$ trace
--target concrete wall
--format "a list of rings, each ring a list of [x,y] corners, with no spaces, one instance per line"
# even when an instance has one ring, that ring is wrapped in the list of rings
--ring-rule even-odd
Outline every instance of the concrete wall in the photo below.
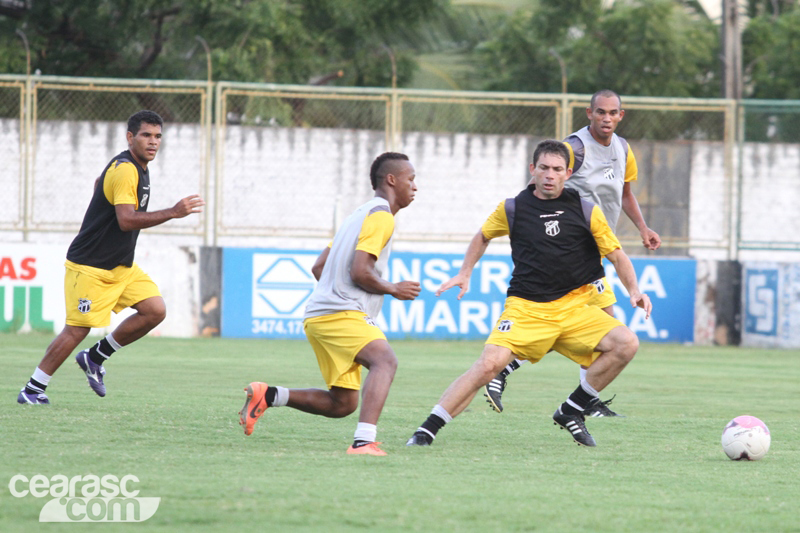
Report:
[[[225,129],[221,177],[212,175],[209,191],[220,183],[219,219],[210,219],[216,245],[320,249],[326,245],[337,222],[373,194],[368,181],[369,163],[385,148],[383,132],[353,130],[260,128],[232,126]],[[524,136],[408,133],[400,141],[417,168],[419,191],[415,204],[398,215],[396,250],[462,253],[467,243],[499,201],[518,192],[528,180],[527,162],[538,139]],[[658,254],[687,254],[706,262],[698,266],[698,302],[717,302],[718,279],[728,283],[730,276],[718,277],[714,261],[728,258],[725,242],[731,227],[730,187],[739,186],[726,180],[723,144],[716,142],[631,142],[640,166],[640,181],[633,186],[649,224],[665,237],[683,241]],[[195,263],[206,219],[215,213],[215,194],[207,194],[203,181],[202,133],[196,125],[166,124],[161,153],[151,165],[153,196],[151,209],[167,208],[180,198],[196,192],[205,195],[208,205],[205,213],[142,232],[137,257],[142,262],[153,261],[153,274],[169,278],[158,283],[178,295],[168,299],[172,320],[174,308],[183,323],[164,326],[163,334],[192,335],[213,330],[213,291],[201,296]],[[0,231],[0,253],[5,243],[23,242],[66,247],[73,238],[89,200],[93,182],[109,158],[126,148],[124,124],[44,121],[37,124],[35,167],[31,206],[34,223],[48,225],[53,231]],[[800,145],[746,144],[742,155],[741,237],[752,242],[796,243],[800,234]],[[2,182],[7,193],[0,198],[0,225],[9,225],[21,217],[18,152],[3,152]],[[716,303],[697,313],[696,339],[711,343],[729,336],[718,331]],[[800,262],[800,252],[740,250],[739,260]],[[0,120],[0,146],[19,147],[19,124],[14,120]],[[626,249],[633,256],[647,253],[637,244],[637,232],[623,214],[619,227],[620,237],[629,239]],[[508,243],[500,240],[491,244],[488,253],[508,253]],[[197,235],[162,235],[163,231],[193,232]],[[704,245],[685,247],[686,238]]]

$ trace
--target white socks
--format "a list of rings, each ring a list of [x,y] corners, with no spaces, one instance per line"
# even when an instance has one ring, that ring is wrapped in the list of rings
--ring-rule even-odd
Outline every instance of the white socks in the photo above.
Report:
[[[354,434],[354,440],[357,441],[371,442],[375,442],[376,437],[377,433],[377,425],[359,422],[356,430]]]

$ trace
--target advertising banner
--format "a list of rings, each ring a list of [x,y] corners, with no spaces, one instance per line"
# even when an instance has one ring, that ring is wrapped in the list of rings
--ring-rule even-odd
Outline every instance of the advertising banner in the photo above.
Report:
[[[387,278],[391,281],[418,280],[423,289],[415,301],[398,301],[387,295],[377,322],[388,338],[480,339],[486,338],[502,311],[513,266],[508,255],[485,255],[474,269],[469,290],[461,300],[457,300],[458,289],[454,288],[437,298],[434,293],[442,283],[457,273],[463,256],[458,254],[395,252],[390,258]],[[266,249],[243,249],[225,248],[223,254],[222,336],[232,337],[303,338],[302,320],[305,304],[316,284],[311,269],[319,252]],[[696,273],[696,261],[687,259],[632,259],[640,287],[653,300],[654,310],[650,320],[645,320],[643,310],[631,308],[626,292],[610,264],[606,266],[607,278],[617,296],[615,315],[635,332],[642,341],[663,342],[689,342],[693,341]]]
[[[64,266],[66,250],[65,246],[49,245],[11,244],[5,243],[0,250],[0,333],[14,333],[36,331],[52,333],[63,328],[65,318],[64,299]]]
[[[800,347],[800,301],[797,297],[800,292],[800,264],[762,262],[743,263],[743,277],[742,290],[743,312],[742,345],[790,348]]]

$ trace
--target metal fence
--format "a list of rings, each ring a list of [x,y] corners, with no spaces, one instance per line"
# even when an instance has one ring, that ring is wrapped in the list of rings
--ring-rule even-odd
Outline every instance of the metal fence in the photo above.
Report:
[[[202,193],[210,206],[201,217],[189,217],[154,228],[159,233],[190,235],[206,244],[226,244],[240,237],[329,237],[344,216],[372,194],[367,177],[370,161],[383,150],[408,152],[424,179],[413,213],[398,224],[397,239],[420,241],[467,241],[497,201],[518,191],[528,179],[527,165],[535,143],[544,138],[562,138],[587,124],[588,95],[499,93],[318,87],[243,83],[0,76],[0,154],[5,195],[0,196],[0,241],[12,233],[30,241],[40,232],[75,231],[80,223],[96,175],[108,159],[126,146],[124,120],[133,112],[146,107],[161,113],[168,125],[161,153],[153,163],[159,190],[151,208],[167,207],[186,194]],[[734,259],[742,249],[800,250],[800,212],[793,203],[800,194],[800,128],[800,102],[776,102],[623,97],[626,115],[617,132],[629,140],[639,165],[639,181],[633,186],[646,220],[664,239],[663,254],[681,255],[707,249]],[[623,214],[617,229],[625,245],[638,244],[638,232]],[[767,206],[780,232],[771,231],[758,217]]]

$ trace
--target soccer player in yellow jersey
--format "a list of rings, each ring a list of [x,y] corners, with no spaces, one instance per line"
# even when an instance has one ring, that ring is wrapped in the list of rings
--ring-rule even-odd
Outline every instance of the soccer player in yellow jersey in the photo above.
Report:
[[[388,294],[400,300],[413,300],[420,294],[420,284],[416,281],[388,282],[381,277],[388,263],[394,227],[394,215],[413,201],[416,190],[415,170],[405,154],[387,152],[377,157],[371,166],[370,177],[375,196],[347,218],[338,230],[330,246],[321,253],[312,270],[319,282],[309,299],[305,310],[304,331],[315,353],[327,389],[289,389],[255,381],[245,388],[247,398],[240,413],[240,422],[246,435],[252,434],[256,420],[270,407],[288,406],[309,413],[334,418],[346,417],[358,408],[362,366],[369,370],[363,384],[361,411],[353,443],[347,450],[347,454],[386,455],[376,442],[377,424],[396,371],[397,359],[385,336],[374,321],[380,311],[384,295]]]
[[[78,234],[72,242],[67,253],[65,283],[66,325],[60,334],[53,340],[31,378],[18,395],[18,404],[50,404],[45,391],[53,374],[73,351],[86,337],[92,327],[105,327],[110,325],[110,314],[131,307],[137,312],[128,317],[110,334],[89,349],[80,351],[76,356],[76,362],[85,373],[92,390],[102,398],[106,393],[103,363],[117,350],[141,338],[165,319],[166,308],[157,286],[133,260],[139,230],[202,211],[203,201],[198,195],[187,196],[169,209],[147,212],[151,195],[148,163],[155,158],[161,144],[163,120],[153,111],[142,110],[129,117],[126,136],[129,148],[113,158],[95,183],[95,189]]]
[[[588,368],[586,376],[553,415],[555,423],[568,430],[579,445],[596,446],[584,423],[584,412],[598,395],[632,360],[638,348],[637,336],[623,324],[596,306],[586,304],[603,288],[595,282],[604,276],[600,256],[609,258],[630,295],[631,306],[643,308],[649,318],[652,305],[647,295],[640,292],[632,265],[598,207],[564,185],[570,174],[568,149],[560,141],[548,140],[537,145],[530,168],[533,179],[528,187],[515,197],[502,202],[471,241],[459,273],[441,285],[437,295],[455,286],[460,287],[459,300],[467,290],[472,271],[493,238],[505,235],[510,237],[514,268],[503,313],[487,340],[481,357],[446,390],[428,418],[409,439],[407,445],[430,445],[440,429],[465,409],[478,391],[516,357],[537,363],[551,349]]]
[[[596,204],[602,211],[610,228],[614,231],[621,212],[623,210],[639,231],[644,247],[650,250],[659,249],[661,242],[659,235],[647,226],[631,186],[638,178],[638,166],[633,152],[628,142],[614,132],[625,114],[619,95],[613,91],[605,89],[597,92],[592,96],[590,105],[585,111],[590,124],[571,134],[564,142],[569,151],[572,174],[565,186],[579,192],[580,196]],[[508,375],[518,369],[525,360],[514,360],[486,386],[485,395],[491,407],[499,413],[504,409],[501,400]],[[616,301],[614,291],[604,278],[600,278],[605,290],[590,302],[614,316],[613,305]],[[606,416],[620,416],[609,408],[610,400],[604,402],[597,398],[587,410],[587,416],[601,417]],[[586,368],[580,367],[580,379],[585,378]]]

